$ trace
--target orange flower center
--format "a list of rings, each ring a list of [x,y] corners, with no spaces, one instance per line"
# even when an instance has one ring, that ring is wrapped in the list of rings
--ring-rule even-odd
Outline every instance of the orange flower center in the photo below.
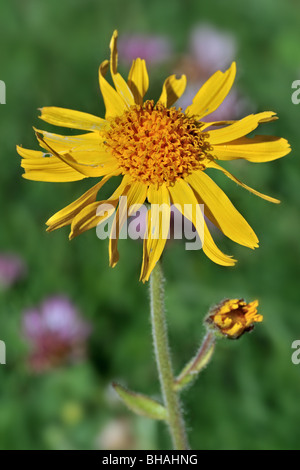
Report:
[[[207,134],[201,132],[201,124],[174,107],[167,108],[158,102],[155,106],[153,101],[147,101],[142,105],[134,105],[122,115],[113,119],[110,127],[105,136],[105,143],[109,148],[111,153],[118,161],[123,174],[129,174],[134,181],[160,185],[164,183],[173,185],[178,178],[183,178],[192,172],[199,169],[203,170],[205,166],[204,161],[207,157],[206,153],[210,149],[207,140]]]

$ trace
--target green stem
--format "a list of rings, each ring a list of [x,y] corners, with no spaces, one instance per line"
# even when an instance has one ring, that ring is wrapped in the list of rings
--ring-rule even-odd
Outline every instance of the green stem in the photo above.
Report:
[[[165,318],[164,293],[164,279],[160,262],[157,263],[151,274],[150,281],[151,311],[152,329],[154,346],[161,387],[165,406],[167,410],[168,418],[168,423],[175,450],[185,450],[189,448],[187,440],[184,422],[179,400],[176,392],[174,389],[174,378],[169,347],[166,323]]]
[[[199,374],[208,364],[213,354],[215,347],[215,334],[209,331],[207,332],[201,345],[195,357],[184,367],[182,371],[179,375],[175,380],[174,385],[175,391],[180,391],[189,384],[196,379]]]

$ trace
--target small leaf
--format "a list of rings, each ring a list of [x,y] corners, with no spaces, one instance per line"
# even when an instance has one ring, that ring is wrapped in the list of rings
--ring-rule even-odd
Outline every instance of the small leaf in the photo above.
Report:
[[[167,412],[165,408],[158,402],[142,394],[134,392],[125,388],[119,384],[113,383],[113,387],[116,392],[121,400],[127,405],[129,409],[137,414],[153,419],[160,420],[167,420]]]

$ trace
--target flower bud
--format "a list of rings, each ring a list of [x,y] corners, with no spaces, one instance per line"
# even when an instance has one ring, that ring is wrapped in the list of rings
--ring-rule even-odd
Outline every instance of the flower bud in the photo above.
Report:
[[[248,303],[247,303],[242,299],[226,299],[212,309],[209,313],[205,321],[209,328],[214,329],[222,335],[232,339],[237,339],[245,333],[251,331],[254,327],[255,323],[263,321],[263,316],[257,313],[258,300]]]

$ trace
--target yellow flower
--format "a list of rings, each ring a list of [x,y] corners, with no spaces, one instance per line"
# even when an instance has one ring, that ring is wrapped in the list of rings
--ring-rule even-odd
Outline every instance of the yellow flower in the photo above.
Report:
[[[143,101],[149,82],[145,61],[138,58],[134,60],[127,81],[117,72],[117,31],[114,31],[110,45],[110,61],[106,60],[99,67],[99,82],[106,109],[105,119],[81,112],[55,107],[42,107],[40,118],[48,123],[86,132],[73,136],[64,136],[35,129],[38,142],[44,151],[37,151],[16,147],[22,158],[22,166],[25,170],[24,177],[31,180],[58,182],[76,181],[89,177],[102,179],[78,199],[54,215],[47,221],[48,232],[71,224],[70,239],[103,222],[114,213],[114,223],[112,229],[117,235],[110,238],[109,247],[110,266],[115,266],[119,258],[117,247],[120,228],[131,214],[130,207],[135,204],[135,210],[147,200],[151,208],[148,212],[148,236],[144,240],[141,280],[148,280],[151,272],[163,251],[167,238],[163,231],[169,224],[171,203],[183,212],[185,203],[194,209],[183,215],[198,228],[199,204],[204,204],[206,216],[227,236],[235,242],[251,248],[258,247],[258,240],[253,230],[224,193],[203,170],[212,169],[222,171],[226,176],[253,193],[271,202],[280,202],[247,186],[218,164],[217,160],[234,160],[239,158],[254,162],[265,162],[277,159],[289,153],[290,147],[286,139],[269,136],[244,137],[263,123],[276,119],[274,112],[264,112],[250,115],[238,121],[204,123],[200,120],[217,109],[229,92],[234,81],[236,72],[235,62],[225,73],[217,71],[202,87],[186,110],[176,109],[173,105],[185,90],[186,77],[177,78],[174,74],[165,80],[160,98],[156,104],[152,101]],[[204,220],[199,234],[205,254],[216,263],[226,266],[235,265],[233,257],[224,254],[215,244]],[[122,182],[107,201],[96,201],[99,190],[109,179],[122,175]],[[96,214],[99,203],[110,203],[113,209],[101,216]],[[119,204],[119,196],[127,196],[128,211]],[[114,87],[106,81],[105,76],[109,66]],[[164,204],[163,224],[159,209],[159,204]]]
[[[225,300],[215,307],[211,311],[206,319],[206,321],[210,327],[214,328],[223,335],[232,339],[236,339],[246,332],[251,331],[254,327],[254,323],[261,322],[263,321],[263,316],[257,313],[258,301],[256,300],[248,304],[242,299],[241,300],[235,299],[229,299]]]

